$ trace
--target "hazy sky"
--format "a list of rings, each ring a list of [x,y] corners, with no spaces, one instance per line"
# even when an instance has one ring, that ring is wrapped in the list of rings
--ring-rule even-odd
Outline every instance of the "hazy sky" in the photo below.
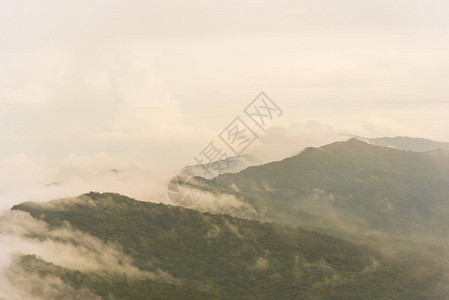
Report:
[[[191,159],[235,117],[263,89],[285,112],[275,124],[282,126],[314,120],[333,127],[337,132],[352,133],[369,137],[407,135],[449,141],[449,1],[145,1],[109,1],[0,0],[0,168],[0,193],[11,188],[4,182],[11,182],[11,168],[17,173],[17,180],[22,180],[21,174],[34,172],[43,166],[58,166],[54,174],[71,167],[96,165],[106,168],[131,165],[137,168],[173,168],[192,163]],[[82,169],[93,176],[97,173]],[[58,176],[43,178],[42,182]]]

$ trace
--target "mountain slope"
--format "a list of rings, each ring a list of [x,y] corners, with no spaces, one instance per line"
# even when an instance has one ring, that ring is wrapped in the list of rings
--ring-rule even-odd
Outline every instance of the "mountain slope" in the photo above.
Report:
[[[310,225],[327,228],[339,227],[346,230],[375,230],[402,237],[424,236],[444,239],[449,231],[449,152],[438,150],[422,153],[406,152],[390,148],[370,145],[356,139],[352,139],[346,142],[339,142],[319,148],[308,148],[299,155],[266,165],[248,168],[237,174],[225,174],[219,177],[214,182],[199,179],[203,188],[217,194],[224,193],[231,194],[250,205],[257,211],[260,218],[288,224]]]
[[[441,276],[441,270],[432,265],[428,265],[417,261],[401,262],[388,258],[369,248],[315,232],[299,228],[295,229],[273,224],[269,224],[222,215],[214,215],[176,207],[141,202],[115,194],[90,193],[75,199],[62,200],[45,203],[24,203],[14,207],[13,211],[27,212],[33,217],[49,224],[51,230],[68,227],[86,233],[107,243],[118,243],[125,254],[131,256],[138,270],[152,272],[163,270],[172,281],[139,280],[123,275],[97,275],[91,272],[81,272],[59,267],[32,256],[23,256],[18,263],[21,269],[36,276],[51,275],[76,288],[86,288],[105,299],[166,299],[319,299],[432,299],[443,299],[434,293]]]
[[[237,156],[233,156],[226,159],[220,160],[214,162],[202,164],[192,165],[187,166],[182,169],[182,173],[191,175],[198,176],[210,179],[223,173],[236,173],[250,166],[256,165],[260,163],[256,158],[250,155],[241,155]],[[222,169],[217,170],[217,163]]]
[[[434,150],[444,150],[449,151],[449,143],[445,142],[439,142],[427,139],[422,138],[400,137],[392,137],[374,138],[370,138],[356,137],[356,138],[371,144],[380,146],[384,146],[406,151],[423,152]]]

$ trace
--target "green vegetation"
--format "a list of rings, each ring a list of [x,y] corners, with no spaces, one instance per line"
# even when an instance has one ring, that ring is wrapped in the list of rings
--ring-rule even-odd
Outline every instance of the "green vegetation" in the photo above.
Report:
[[[253,207],[257,213],[255,218],[287,224],[361,232],[373,230],[399,237],[438,239],[446,238],[449,231],[449,152],[438,150],[422,153],[407,152],[385,147],[373,146],[355,139],[318,148],[308,148],[299,155],[277,162],[255,167],[250,167],[236,174],[225,174],[212,181],[199,179],[205,188],[215,194],[225,193],[230,194]]]
[[[441,270],[432,265],[427,265],[418,261],[398,261],[388,258],[369,248],[313,231],[221,215],[215,215],[177,207],[141,202],[116,194],[89,193],[77,199],[53,201],[48,203],[23,203],[12,208],[30,213],[35,218],[47,222],[51,228],[58,228],[68,222],[72,228],[97,237],[106,242],[120,243],[124,253],[132,257],[135,265],[141,270],[152,271],[163,270],[175,278],[176,282],[169,283],[163,280],[140,280],[121,275],[102,275],[68,270],[45,262],[33,256],[22,257],[20,265],[25,271],[43,276],[56,276],[75,288],[86,288],[106,299],[337,299],[443,299],[433,294],[441,276]]]
[[[90,193],[74,199],[57,200],[45,203],[23,203],[12,208],[27,212],[35,218],[47,222],[51,229],[70,227],[98,238],[107,244],[116,244],[140,271],[167,275],[149,279],[140,279],[126,274],[83,272],[63,268],[33,256],[23,256],[17,264],[25,272],[42,276],[55,276],[76,289],[86,289],[105,299],[446,299],[449,292],[446,239],[449,228],[449,153],[439,150],[421,153],[408,152],[372,145],[353,139],[316,149],[308,148],[299,155],[266,165],[248,168],[238,174],[225,174],[212,181],[201,178],[196,179],[203,188],[216,195],[228,194],[254,209],[253,220],[238,218],[240,212],[234,208],[228,211],[236,216],[205,213],[179,207],[137,201],[117,194]],[[248,217],[247,209],[242,211],[240,216]]]
[[[45,279],[48,276],[56,276],[72,286],[76,289],[86,288],[95,292],[95,294],[105,299],[128,299],[132,300],[137,299],[184,299],[185,295],[192,299],[218,299],[211,295],[188,287],[184,285],[177,285],[151,280],[133,280],[124,275],[106,276],[93,273],[84,273],[74,270],[68,270],[47,262],[33,255],[20,256],[17,266],[23,271],[33,274],[38,274]],[[40,292],[36,290],[36,296],[47,298],[45,291]],[[70,295],[59,295],[65,299],[71,299]]]

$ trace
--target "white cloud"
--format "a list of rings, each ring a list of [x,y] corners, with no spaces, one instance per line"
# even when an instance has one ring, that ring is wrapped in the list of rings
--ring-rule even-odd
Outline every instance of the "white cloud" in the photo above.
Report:
[[[165,183],[184,166],[194,163],[193,158],[263,89],[284,111],[282,118],[258,140],[250,151],[264,161],[276,160],[295,154],[307,146],[319,146],[341,139],[340,132],[365,136],[410,135],[449,141],[448,87],[449,9],[447,1],[327,1],[231,1],[227,2],[193,1],[87,1],[26,0],[0,2],[0,200],[0,211],[22,201],[41,201],[80,194],[91,190],[120,192],[143,200],[166,201]],[[54,181],[59,185],[45,186]]]
[[[176,172],[165,169],[148,168],[144,158],[139,162],[124,156],[110,156],[105,154],[87,155],[81,155],[71,154],[66,158],[58,162],[36,162],[24,154],[20,154],[0,161],[0,167],[2,171],[0,175],[0,211],[7,209],[17,203],[28,201],[48,201],[54,199],[68,197],[85,193],[89,191],[108,192],[116,192],[140,199],[158,202],[167,202],[166,185],[170,178]]]
[[[298,154],[307,147],[319,147],[334,142],[348,139],[348,137],[342,135],[329,125],[322,124],[316,121],[309,121],[305,124],[299,123],[292,124],[288,127],[277,126],[269,128],[265,134],[261,136],[249,150],[248,153],[254,156],[262,162],[268,162],[278,160]]]
[[[38,274],[31,274],[22,270],[16,265],[15,258],[21,255],[35,255],[47,262],[72,270],[77,270],[83,272],[92,272],[104,275],[126,274],[130,278],[158,280],[177,282],[174,278],[162,270],[156,270],[155,272],[143,271],[134,266],[132,258],[123,253],[120,245],[112,243],[105,243],[94,236],[72,229],[69,224],[51,230],[45,222],[34,219],[27,213],[20,211],[9,211],[0,215],[0,299],[6,298],[11,299],[16,297],[20,299],[20,295],[27,299],[33,298],[40,293],[46,299],[60,299],[62,290],[74,291],[56,277],[45,277]],[[93,294],[87,291],[77,291],[88,296],[93,299]],[[36,286],[36,282],[42,283]],[[54,295],[56,292],[59,296]]]

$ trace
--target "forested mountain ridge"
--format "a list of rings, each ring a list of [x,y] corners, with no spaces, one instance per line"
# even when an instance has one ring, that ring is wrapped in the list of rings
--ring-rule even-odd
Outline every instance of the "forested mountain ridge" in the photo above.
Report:
[[[25,212],[48,225],[51,230],[66,227],[88,234],[107,243],[118,243],[126,255],[131,257],[135,266],[141,271],[154,272],[161,269],[169,280],[143,280],[125,275],[99,275],[94,272],[82,272],[56,266],[33,256],[22,256],[16,263],[21,269],[39,276],[55,276],[76,289],[87,289],[93,295],[106,299],[276,299],[432,299],[442,299],[435,290],[441,278],[441,270],[431,265],[425,265],[417,261],[405,263],[387,257],[372,249],[313,231],[221,215],[215,215],[182,208],[138,201],[116,194],[89,193],[78,198],[53,201],[46,203],[25,203],[14,206],[13,211]]]
[[[308,225],[326,228],[338,227],[356,230],[374,230],[400,237],[426,236],[432,238],[445,238],[449,229],[449,152],[438,150],[420,153],[403,151],[385,147],[371,145],[355,139],[344,142],[339,142],[318,148],[308,148],[298,155],[279,161],[260,166],[250,167],[236,174],[224,174],[212,181],[198,178],[201,188],[214,194],[231,194],[241,201],[251,206],[257,213],[253,217],[287,224]]]

